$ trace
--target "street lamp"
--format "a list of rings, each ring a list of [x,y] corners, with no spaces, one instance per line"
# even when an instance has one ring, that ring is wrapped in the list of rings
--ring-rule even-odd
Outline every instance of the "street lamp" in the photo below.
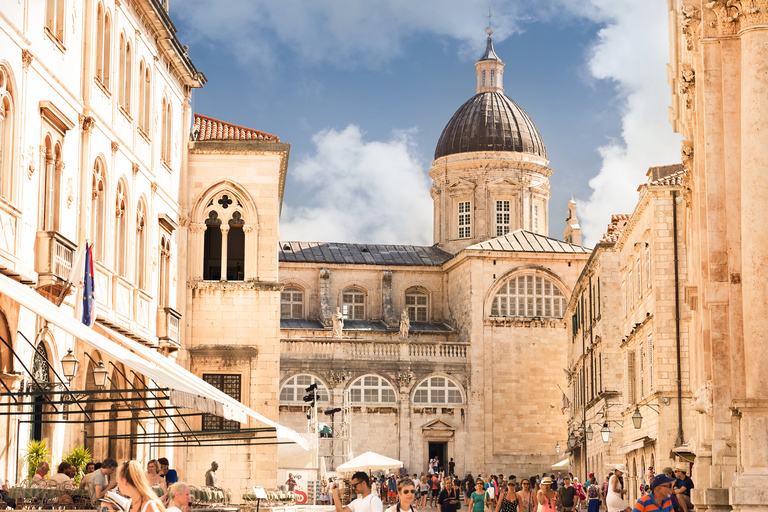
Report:
[[[559,445],[559,441],[558,441],[555,447],[555,450],[556,454],[559,454],[561,450],[561,446]]]
[[[643,418],[640,412],[639,413],[639,408],[636,408],[636,409],[633,415],[631,416],[633,424],[635,429],[640,429],[642,425],[642,422]]]
[[[94,383],[97,388],[101,389],[105,387],[108,375],[108,371],[105,367],[102,361],[99,361],[98,366],[95,368],[93,370]]]
[[[602,425],[603,426],[600,431],[603,442],[605,443],[609,442],[611,432],[607,422]]]
[[[64,375],[68,380],[69,385],[76,374],[79,361],[73,353],[72,349],[68,349],[67,353],[61,360],[62,370]]]
[[[569,449],[573,449],[576,445],[577,444],[577,440],[574,434],[570,432],[567,442]]]
[[[594,432],[591,426],[592,425],[589,425],[586,431],[586,438],[589,442],[590,441],[593,439]]]

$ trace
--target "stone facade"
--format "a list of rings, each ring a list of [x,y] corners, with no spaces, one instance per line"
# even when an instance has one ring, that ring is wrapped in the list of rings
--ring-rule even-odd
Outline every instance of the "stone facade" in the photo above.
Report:
[[[768,261],[768,220],[764,213],[768,188],[765,170],[768,159],[768,116],[766,112],[766,51],[768,40],[768,3],[763,0],[715,1],[669,0],[670,65],[668,74],[672,95],[670,118],[674,129],[684,137],[681,151],[686,171],[683,182],[685,241],[690,249],[685,260],[689,272],[683,299],[690,309],[691,385],[698,397],[695,426],[685,439],[689,459],[695,457],[692,476],[697,485],[692,497],[696,506],[714,510],[766,510],[768,475],[768,436],[766,426],[768,352],[765,348],[768,325],[765,313],[768,295],[764,282]]]

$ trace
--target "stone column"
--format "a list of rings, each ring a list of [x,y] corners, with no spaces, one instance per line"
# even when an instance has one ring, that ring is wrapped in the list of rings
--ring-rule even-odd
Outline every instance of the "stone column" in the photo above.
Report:
[[[43,208],[44,214],[42,226],[44,231],[51,231],[53,228],[53,213],[54,195],[53,176],[54,156],[51,148],[46,148],[45,157],[45,162],[43,174],[41,178],[43,186],[44,202]]]
[[[227,281],[227,268],[228,232],[230,228],[228,224],[222,224],[220,228],[221,232],[221,270],[220,281]]]
[[[189,229],[190,233],[188,265],[190,270],[190,279],[194,281],[203,279],[203,262],[204,240],[204,233],[206,229],[206,225],[201,223],[191,223]]]
[[[406,468],[411,468],[415,467],[413,456],[413,452],[410,441],[412,436],[410,416],[410,387],[413,375],[409,372],[401,372],[396,375],[399,393],[398,430],[397,434],[399,439],[398,448],[398,460],[401,460]]]
[[[761,7],[746,10],[746,19],[742,21],[741,42],[741,125],[742,209],[741,213],[742,239],[742,278],[744,325],[744,353],[749,355],[744,359],[746,398],[737,405],[740,416],[740,461],[743,469],[731,497],[731,504],[738,510],[768,510],[768,387],[768,317],[765,313],[768,308],[768,289],[765,279],[768,274],[768,218],[765,207],[768,201],[768,87],[768,28],[765,24],[766,2],[760,1]]]
[[[246,281],[257,278],[258,274],[258,258],[257,245],[258,235],[256,229],[256,225],[252,224],[245,224],[243,228],[244,232],[245,257],[244,266],[244,280]]]

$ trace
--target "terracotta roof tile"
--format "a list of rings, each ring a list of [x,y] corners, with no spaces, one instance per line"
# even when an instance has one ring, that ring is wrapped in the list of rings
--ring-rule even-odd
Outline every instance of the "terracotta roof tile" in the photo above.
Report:
[[[203,141],[222,140],[251,140],[279,142],[279,137],[265,132],[244,127],[228,123],[195,113],[194,116],[194,128],[196,135],[195,140]]]
[[[614,243],[617,241],[623,230],[626,226],[630,217],[630,214],[615,214],[611,216],[611,221],[607,228],[606,232],[600,240],[601,243]]]
[[[682,185],[682,182],[685,175],[685,171],[686,170],[682,169],[667,176],[662,177],[658,179],[652,180],[649,184],[652,186],[677,186]]]

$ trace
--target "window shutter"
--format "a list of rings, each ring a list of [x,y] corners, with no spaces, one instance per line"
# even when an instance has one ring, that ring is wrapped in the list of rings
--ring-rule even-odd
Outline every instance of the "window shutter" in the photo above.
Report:
[[[635,391],[635,352],[630,350],[627,354],[627,372],[628,394],[627,399],[628,405],[634,404],[636,402]]]

